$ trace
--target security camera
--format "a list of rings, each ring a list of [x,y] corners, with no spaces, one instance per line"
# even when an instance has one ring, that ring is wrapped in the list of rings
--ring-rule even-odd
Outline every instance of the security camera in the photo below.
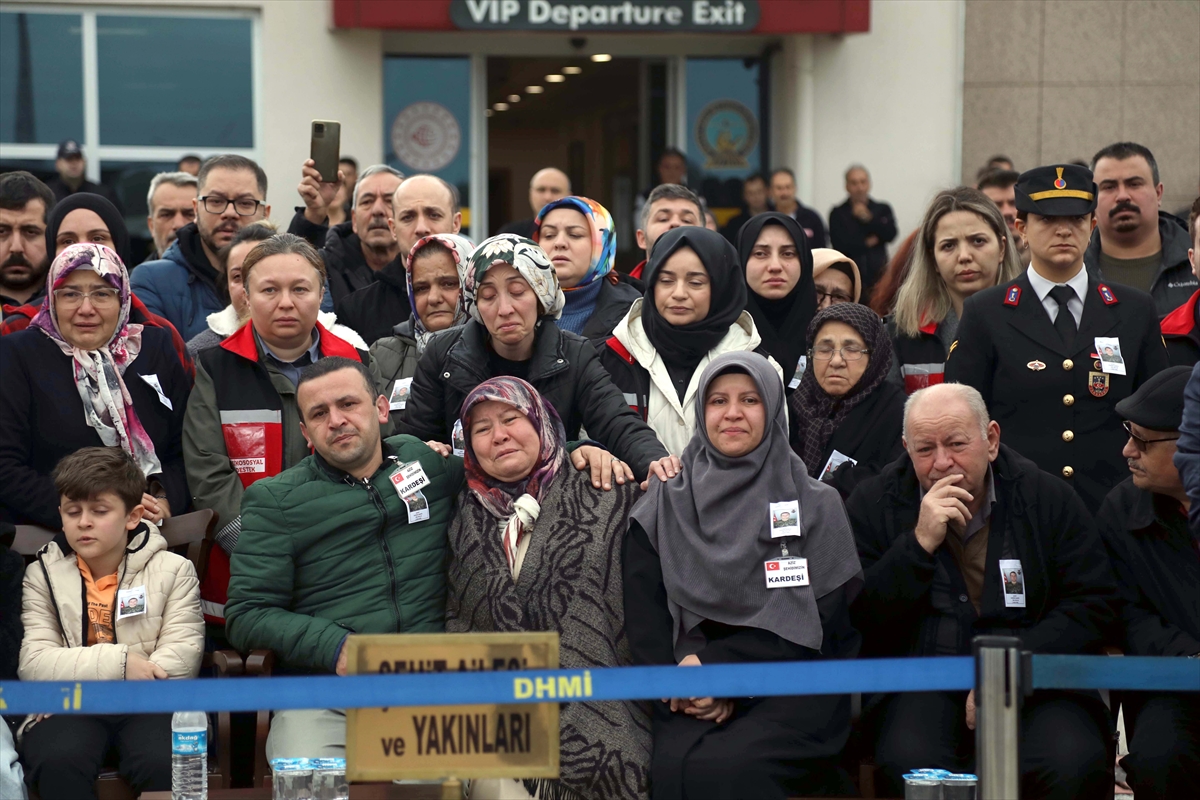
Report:
[[[569,41],[571,46],[576,50],[583,50],[586,46],[588,40],[584,37],[572,37]]]

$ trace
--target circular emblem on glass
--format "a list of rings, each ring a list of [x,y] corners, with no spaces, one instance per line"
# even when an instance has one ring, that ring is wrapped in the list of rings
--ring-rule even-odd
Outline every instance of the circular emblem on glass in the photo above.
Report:
[[[705,169],[749,169],[747,156],[757,144],[759,132],[757,120],[749,108],[736,100],[722,99],[711,102],[703,108],[697,120],[695,134],[697,144],[706,157]]]
[[[416,171],[425,172],[434,172],[447,166],[459,152],[461,141],[461,130],[452,112],[439,103],[423,101],[411,104],[402,110],[393,121],[390,134],[392,148],[398,159]]]

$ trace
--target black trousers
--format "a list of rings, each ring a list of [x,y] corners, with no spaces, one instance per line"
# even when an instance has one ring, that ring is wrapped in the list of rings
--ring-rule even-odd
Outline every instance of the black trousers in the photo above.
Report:
[[[1021,714],[1020,739],[1021,797],[1025,800],[1088,800],[1107,797],[1112,788],[1107,762],[1109,734],[1105,708],[1099,700],[1067,692],[1039,692],[1027,699]],[[974,772],[975,733],[965,725],[966,692],[903,693],[887,698],[877,712],[875,760],[880,770],[876,788],[881,796],[904,796],[903,774],[917,768],[938,768],[958,772]]]
[[[33,725],[24,736],[22,750],[26,781],[43,800],[69,800],[95,798],[94,783],[103,765],[116,763],[119,772],[130,784],[136,793],[171,789],[171,714],[95,716],[55,715]]]
[[[1160,798],[1180,798],[1194,795],[1200,786],[1200,696],[1194,694],[1153,694],[1131,693],[1122,698],[1130,753],[1121,762],[1138,800],[1154,800]]]

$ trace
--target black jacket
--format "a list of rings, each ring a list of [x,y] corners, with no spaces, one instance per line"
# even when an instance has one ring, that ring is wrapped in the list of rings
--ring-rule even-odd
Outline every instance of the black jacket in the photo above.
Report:
[[[533,218],[510,222],[499,229],[498,234],[510,233],[518,235],[526,238],[533,239],[536,231]]]
[[[823,248],[828,246],[828,238],[825,224],[817,211],[804,205],[797,200],[797,208],[791,215],[800,225],[808,236],[810,248]]]
[[[971,636],[982,634],[1010,635],[1020,637],[1023,648],[1038,653],[1078,654],[1093,651],[1101,642],[1103,630],[1112,622],[1115,585],[1107,556],[1090,515],[1080,499],[1063,482],[1039,470],[1035,464],[1003,444],[992,466],[996,499],[992,511],[981,610],[978,616],[966,593],[966,585],[947,547],[939,547],[932,556],[922,548],[914,534],[922,496],[916,473],[907,453],[877,476],[859,485],[847,504],[865,574],[865,587],[851,608],[852,617],[864,638],[864,656],[918,656],[935,654],[922,632],[929,620],[941,616],[932,603],[932,589],[938,561],[947,569],[957,598],[955,615],[964,632],[962,654],[969,652]],[[999,563],[1006,542],[1024,571],[1026,608],[1005,608]]]
[[[21,618],[23,589],[24,561],[21,555],[10,549],[15,532],[12,524],[0,521],[0,680],[16,680],[19,660],[19,652],[23,636],[23,626]]]
[[[1172,498],[1139,489],[1129,477],[1108,495],[1097,517],[1099,529],[1110,555],[1118,586],[1122,646],[1126,654],[1144,656],[1191,656],[1200,653],[1200,544],[1188,533],[1186,516],[1178,502]]]
[[[338,322],[357,332],[368,345],[391,334],[395,326],[409,319],[413,315],[408,296],[405,270],[400,255],[381,270],[374,273],[370,284],[344,297],[335,306]]]
[[[921,327],[915,336],[910,336],[899,331],[892,314],[884,320],[893,344],[893,363],[888,379],[903,388],[906,394],[911,394],[921,389],[943,382],[948,347],[952,342],[952,335],[945,326],[945,322],[927,324]]]
[[[669,455],[648,426],[626,405],[590,344],[580,336],[561,330],[549,320],[543,320],[536,334],[528,381],[555,407],[563,423],[567,441],[578,440],[580,428],[628,464],[640,480],[646,476],[650,462]],[[397,433],[409,433],[424,441],[450,442],[464,398],[481,383],[495,376],[488,374],[487,328],[472,319],[461,327],[438,333],[428,344],[418,364],[409,399],[398,421]]]
[[[617,324],[625,317],[634,301],[642,297],[645,290],[634,287],[641,282],[623,275],[618,275],[615,283],[605,278],[596,299],[596,305],[581,334],[599,352]]]
[[[1098,508],[1108,491],[1129,474],[1121,451],[1128,439],[1114,405],[1137,390],[1150,377],[1168,365],[1152,300],[1147,294],[1125,286],[1101,284],[1094,276],[1089,278],[1079,330],[1071,347],[1065,346],[1024,273],[1007,285],[984,289],[966,300],[955,346],[951,347],[945,367],[945,382],[966,383],[980,391],[1007,444],[1046,471],[1069,480],[1092,512]],[[1095,352],[1095,337],[1119,337],[1127,375],[1103,374]]]
[[[0,338],[0,450],[0,515],[17,524],[35,524],[54,529],[61,528],[58,493],[50,476],[59,459],[81,448],[104,445],[98,433],[85,422],[83,405],[72,375],[71,359],[42,330],[31,328]],[[164,486],[173,514],[185,512],[190,504],[182,451],[183,418],[191,386],[167,331],[147,326],[143,329],[141,350],[122,376],[139,419],[151,440],[164,472],[153,477]],[[156,376],[173,408],[169,410],[159,399],[155,390],[141,376]]]
[[[822,454],[821,467],[835,450],[856,460],[857,464],[845,463],[831,475],[823,478],[838,490],[844,501],[858,484],[877,474],[903,453],[902,434],[905,393],[896,385],[885,381],[863,402],[852,409],[832,434]]]
[[[115,193],[110,187],[102,184],[97,184],[85,179],[77,189],[72,190],[61,177],[56,177],[45,183],[53,193],[57,202],[73,194],[78,193],[88,193],[100,195],[109,201],[120,211],[124,214],[124,207]]]
[[[1163,317],[1185,302],[1200,287],[1200,283],[1192,272],[1187,253],[1191,246],[1185,225],[1182,220],[1166,212],[1159,211],[1159,232],[1162,245],[1162,264],[1151,286],[1150,293],[1154,300],[1158,316]],[[1085,261],[1090,273],[1099,279],[1103,279],[1100,258],[1101,249],[1100,232],[1098,228],[1093,231],[1091,240],[1085,254]]]
[[[360,239],[352,230],[353,223],[349,221],[332,226],[314,224],[304,217],[303,209],[297,209],[287,232],[303,237],[319,250],[326,267],[329,290],[335,307],[348,295],[373,283],[375,279],[375,273],[368,264],[363,253]]]
[[[894,213],[888,204],[868,199],[867,204],[873,216],[869,222],[863,222],[854,216],[851,202],[848,198],[845,203],[832,209],[829,218],[829,232],[832,247],[855,261],[859,268],[863,284],[862,297],[869,297],[869,291],[886,267],[888,258],[886,245],[896,238],[897,230]],[[865,240],[871,234],[878,238],[877,244],[872,247],[867,246]]]

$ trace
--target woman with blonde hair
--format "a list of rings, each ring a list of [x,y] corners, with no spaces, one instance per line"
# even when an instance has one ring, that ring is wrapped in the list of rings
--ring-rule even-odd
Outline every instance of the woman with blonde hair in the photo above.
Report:
[[[939,192],[928,208],[915,240],[909,271],[897,294],[894,310],[888,321],[889,333],[893,336],[894,358],[890,379],[903,385],[907,394],[943,381],[944,363],[954,340],[965,299],[982,289],[1008,282],[1018,276],[1023,268],[1003,217],[994,203],[980,191],[966,186]]]

